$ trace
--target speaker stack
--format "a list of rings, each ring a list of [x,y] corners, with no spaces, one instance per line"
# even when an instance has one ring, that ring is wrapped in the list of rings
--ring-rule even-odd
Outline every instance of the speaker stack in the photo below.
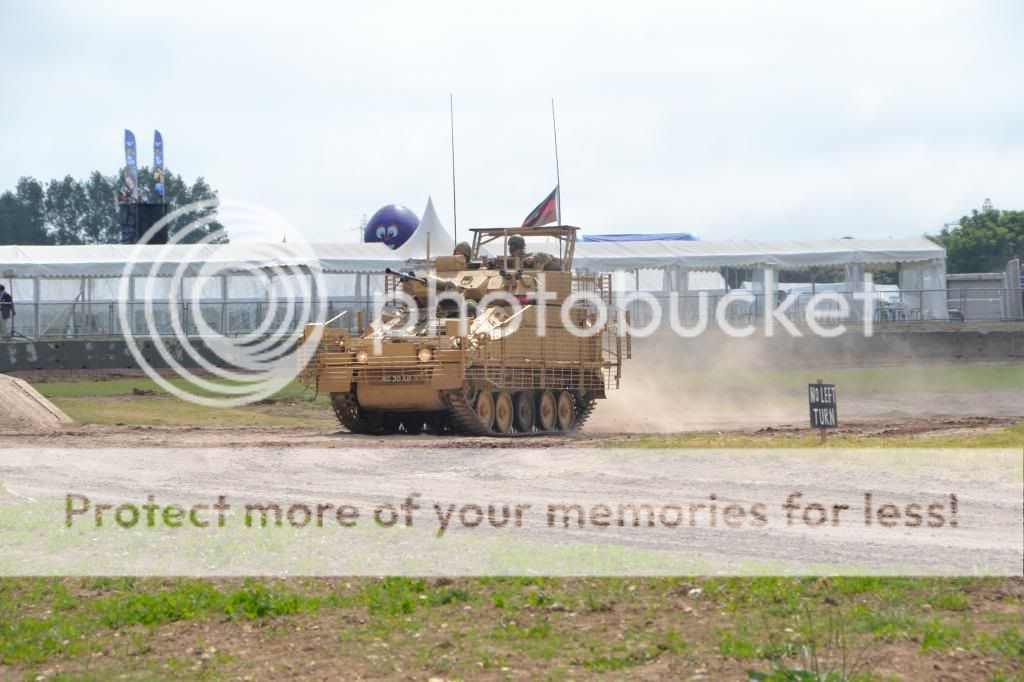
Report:
[[[151,227],[168,214],[169,205],[165,203],[140,203],[123,203],[119,205],[119,221],[121,229],[121,244],[128,244],[146,243],[151,244],[166,244],[168,240],[168,229],[166,225],[151,235],[147,241],[143,239]]]

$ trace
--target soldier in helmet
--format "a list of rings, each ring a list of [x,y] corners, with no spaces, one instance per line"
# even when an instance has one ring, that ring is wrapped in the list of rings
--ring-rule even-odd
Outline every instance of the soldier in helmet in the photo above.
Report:
[[[525,239],[520,236],[516,235],[508,238],[508,243],[509,255],[512,260],[511,266],[518,258],[526,269],[549,270],[560,270],[561,266],[560,261],[552,256],[543,252],[533,253],[529,253],[525,252]]]
[[[468,265],[471,258],[472,249],[468,242],[462,241],[455,245],[453,251],[453,255],[462,255]]]
[[[452,256],[462,256],[464,260],[466,269],[476,269],[480,267],[479,263],[471,263],[472,248],[468,242],[462,241],[455,245]]]
[[[507,260],[500,257],[493,258],[489,265],[489,269],[503,268],[514,268],[518,258],[522,260],[525,265],[525,259],[529,256],[525,252],[525,240],[522,236],[514,235],[507,239],[508,255]],[[503,261],[506,264],[502,265]]]
[[[515,235],[508,238],[508,246],[509,256],[512,258],[518,258],[525,259],[527,255],[525,252],[525,239],[521,236]]]

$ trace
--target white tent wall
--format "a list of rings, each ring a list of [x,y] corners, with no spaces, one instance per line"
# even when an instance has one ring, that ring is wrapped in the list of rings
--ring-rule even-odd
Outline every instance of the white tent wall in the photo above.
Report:
[[[250,244],[146,246],[95,245],[87,246],[0,246],[0,275],[11,290],[26,325],[25,304],[31,309],[38,288],[40,306],[27,317],[40,316],[40,330],[55,326],[75,331],[92,328],[117,331],[114,310],[126,261],[134,256],[139,264],[136,272],[154,271],[158,277],[134,277],[135,320],[139,320],[146,292],[158,302],[170,300],[170,275],[180,270],[187,274],[180,292],[186,301],[199,300],[202,319],[230,330],[243,328],[267,309],[255,309],[248,322],[240,321],[244,304],[265,304],[273,293],[281,297],[290,291],[329,300],[335,308],[368,306],[383,288],[385,268],[410,269],[403,256],[379,244],[352,244]],[[816,266],[844,266],[849,276],[848,292],[858,291],[865,267],[893,267],[899,269],[907,319],[946,319],[945,251],[927,239],[899,240],[825,240],[777,242],[743,241],[695,242],[578,242],[574,264],[579,272],[613,272],[613,286],[620,294],[639,290],[661,296],[673,292],[693,298],[702,290],[718,296],[727,290],[720,268],[747,268],[770,272],[775,283],[778,271],[803,271]],[[314,257],[324,271],[323,287],[310,287],[309,275],[298,275],[294,281],[269,281],[261,274],[276,266],[288,267],[306,263]],[[530,240],[530,250],[557,252],[557,244]],[[197,279],[205,267],[218,276]],[[439,236],[445,228],[435,221]]]
[[[1008,290],[1003,310],[1004,315],[1018,319],[1024,316],[1024,296],[1021,295],[1024,288],[1024,277],[1022,277],[1022,262],[1018,257],[1007,263],[1004,273],[1004,287]]]
[[[219,271],[250,271],[271,265],[293,265],[316,258],[326,273],[383,272],[386,267],[401,267],[405,259],[381,244],[316,244],[306,247],[290,244],[241,244],[205,245],[200,248],[189,245],[132,247],[111,245],[69,246],[0,246],[0,271],[17,278],[46,277],[120,277],[129,258],[136,255],[140,272],[160,262],[159,274],[171,274],[181,266],[194,274],[213,263]],[[870,265],[945,261],[945,250],[926,239],[901,240],[827,240],[792,242],[725,241],[713,242],[652,241],[648,242],[580,242],[576,248],[575,268],[591,272],[626,271],[679,266],[692,270],[713,270],[723,267],[753,267],[759,265],[780,270],[802,270],[810,267],[858,263]],[[538,250],[557,251],[554,245],[540,244]]]
[[[775,294],[778,282],[778,272],[771,266],[758,265],[753,269],[752,292],[756,299],[752,307],[762,318],[770,315],[775,305]]]
[[[945,259],[931,261],[903,264],[899,270],[898,284],[902,295],[902,306],[908,319],[948,319],[948,300],[946,290],[946,276]]]
[[[922,304],[924,319],[948,319],[948,297],[945,290],[946,286],[946,265],[945,260],[934,259],[919,266],[924,270],[923,280],[925,292]]]

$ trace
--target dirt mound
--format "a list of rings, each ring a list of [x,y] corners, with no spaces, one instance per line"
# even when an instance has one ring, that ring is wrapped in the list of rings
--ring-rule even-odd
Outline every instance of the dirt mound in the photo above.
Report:
[[[73,423],[71,419],[24,380],[0,374],[0,431],[36,431],[60,428]]]

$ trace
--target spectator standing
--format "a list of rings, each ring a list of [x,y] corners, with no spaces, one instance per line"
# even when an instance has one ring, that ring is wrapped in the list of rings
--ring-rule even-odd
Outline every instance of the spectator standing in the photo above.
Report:
[[[0,283],[0,336],[13,336],[13,318],[15,314],[13,300],[11,294],[7,292],[5,286]]]

